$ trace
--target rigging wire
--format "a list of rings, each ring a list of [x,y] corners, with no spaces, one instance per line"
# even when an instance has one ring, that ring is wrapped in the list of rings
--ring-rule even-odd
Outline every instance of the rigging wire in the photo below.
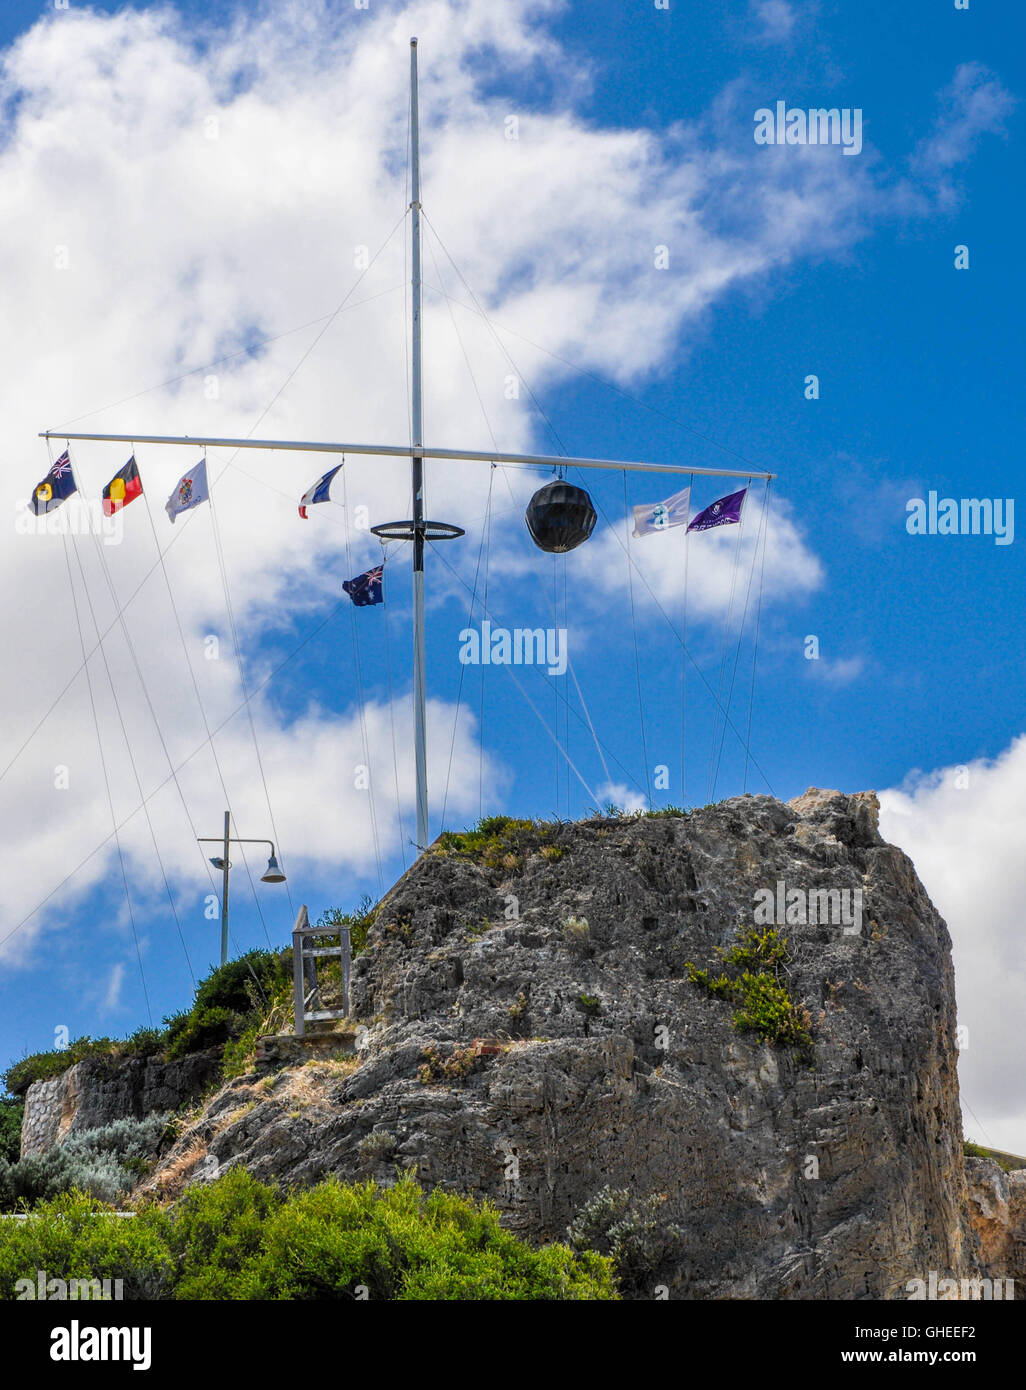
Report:
[[[683,810],[686,805],[686,733],[687,729],[686,710],[686,690],[687,660],[685,655],[687,639],[687,604],[688,594],[689,528],[685,524],[683,541],[684,555],[684,575],[682,605],[681,648],[681,806]],[[689,502],[694,483],[694,474],[690,474],[688,489]]]
[[[650,808],[652,804],[651,770],[649,764],[643,702],[639,648],[633,586],[631,557],[629,545],[630,531],[630,509],[628,500],[627,471],[623,470],[623,482],[625,517],[624,523],[627,540],[625,547],[628,562],[627,570],[636,680],[639,710],[639,718],[648,802]]]
[[[374,794],[374,784],[367,731],[364,691],[355,604],[350,603],[350,613],[361,737],[365,765],[367,769],[368,790],[370,801],[370,817],[380,897],[384,896],[385,889],[382,868],[382,860]],[[346,469],[344,465],[341,470],[343,481],[343,504],[346,515],[346,531],[345,536],[347,569],[352,574],[351,542],[349,522],[350,511],[348,503]],[[381,579],[384,590],[384,572]]]
[[[511,355],[499,337],[489,315],[485,312],[433,224],[424,213],[424,218],[428,222],[444,253],[473,301],[474,310],[484,321],[498,347],[524,384],[533,403],[559,445],[560,452],[566,455],[567,451],[558,433]],[[699,432],[607,381],[599,375],[579,367],[571,361],[547,350],[512,330],[504,330],[539,350],[597,381],[656,414],[660,415],[686,431],[740,460],[757,471],[762,471],[754,464],[736,451],[720,444]],[[692,663],[716,704],[718,709],[722,709],[719,697],[713,693],[712,688],[704,673],[688,651],[669,616],[662,607],[640,569],[635,563],[628,547],[620,540],[618,528],[613,526],[600,503],[595,501],[596,508],[608,525],[617,543],[621,545],[628,557],[628,564],[637,570],[639,576],[674,635],[681,643],[686,659]],[[726,714],[727,724],[744,747],[772,793],[772,789],[768,779],[736,727]],[[446,299],[450,298],[442,288],[430,287]],[[461,305],[470,311],[468,305]],[[561,469],[560,476],[566,471]]]
[[[760,572],[752,663],[752,671],[749,701],[748,734],[744,770],[743,792],[747,794],[748,768],[748,748],[750,744],[753,715],[757,657],[761,618],[761,611],[763,591],[763,577],[768,539],[768,521],[770,498],[770,480],[766,480],[763,505],[766,515],[766,524],[763,534],[763,543]]]
[[[422,211],[422,216],[427,223],[461,282],[469,294],[495,342],[512,367],[518,381],[522,381],[533,404],[544,421],[557,444],[559,453],[565,455],[568,451],[551,420],[544,410],[529,383],[496,333],[490,318],[481,307],[474,293],[427,214]],[[443,290],[439,291],[447,301],[449,297]]]
[[[454,751],[460,713],[466,665],[461,661],[455,714],[453,723],[446,778],[444,790],[440,824],[444,828]],[[477,600],[477,590],[483,553],[488,532],[487,520],[490,510],[493,478],[495,465],[492,464],[489,474],[488,501],[486,511],[486,525],[482,529],[479,545],[467,625],[469,628],[473,623],[474,611]],[[484,815],[481,806],[483,769],[483,721],[479,728],[479,820]],[[482,662],[482,683],[484,666]]]
[[[397,745],[395,722],[395,702],[393,692],[392,665],[390,651],[390,627],[389,604],[384,601],[384,577],[387,570],[387,542],[381,539],[382,557],[382,576],[385,662],[388,696],[396,806],[397,825],[399,831],[400,849],[404,872],[407,868],[406,841],[403,820],[399,781]]]
[[[141,800],[154,851],[193,984],[196,985],[196,978],[158,844],[148,804]],[[152,719],[170,768],[172,764],[132,639],[125,622],[122,617],[121,629]],[[102,570],[112,602],[117,608],[117,598],[99,538],[93,532],[93,539]],[[78,559],[83,589],[94,630],[99,632],[99,625],[89,592],[80,555]],[[126,738],[125,744],[139,797],[143,799],[143,789],[130,738]],[[104,644],[100,642],[100,650],[115,707],[117,707],[117,698]],[[195,828],[189,816],[190,825],[195,834]],[[182,797],[183,807],[189,812]]]
[[[479,732],[478,800],[479,806],[479,820],[483,818],[483,779],[484,757],[485,705],[486,684],[484,663],[480,667]],[[487,610],[491,544],[492,512],[492,488],[496,467],[493,462],[489,474],[489,486],[484,527],[485,531],[485,552],[483,610]]]
[[[597,754],[601,762],[607,785],[612,783],[612,778],[604,754],[602,746],[596,733],[584,695],[568,652],[567,663],[577,694],[584,712],[587,725],[595,744]],[[567,716],[567,723],[569,726],[569,710]]]
[[[682,637],[649,583],[644,573],[631,556],[631,563],[657,609],[716,705],[722,710],[720,703],[705,673],[683,642]],[[593,498],[593,503],[598,513],[605,520],[616,543],[625,548],[617,527],[613,526],[597,498]],[[739,741],[750,752],[750,747],[727,713],[723,712],[728,725]],[[753,754],[750,754],[752,763],[762,777],[772,795],[773,789],[766,774]]]
[[[565,713],[568,727],[571,711],[579,724],[585,724],[592,736],[598,756],[603,768],[607,784],[613,781],[603,750],[603,746],[596,733],[584,695],[568,653],[568,668],[571,672],[573,683],[585,714],[585,720],[573,710],[564,696]],[[519,512],[520,508],[515,499],[509,477],[509,469],[498,466],[511,498],[510,512]],[[634,777],[611,751],[607,750],[620,769],[639,791],[643,790]],[[538,577],[539,585],[543,585],[543,581],[539,572]],[[482,668],[482,683],[485,677]]]
[[[594,381],[653,414],[739,461],[756,472],[765,471],[763,466],[730,447],[725,445],[621,387],[599,374],[545,347],[506,325],[499,325],[487,315],[467,286],[474,303],[473,307],[456,298],[455,303],[470,313],[475,313],[488,321],[489,325],[511,336],[587,378]],[[425,287],[445,297],[444,291],[425,282]],[[499,347],[506,352],[500,341]]]
[[[295,334],[323,323],[333,316],[329,313],[282,332],[258,340],[249,346],[224,355],[205,364],[192,368],[181,374],[133,393],[116,401],[64,421],[50,432],[59,437],[64,429],[100,414],[186,380],[192,376],[208,372],[213,368],[240,357],[252,357],[256,351]],[[350,311],[405,286],[405,282],[388,290],[378,292],[347,306]]]
[[[505,663],[504,668],[507,672],[549,735],[559,748],[558,733],[554,733],[529,696],[520,681],[516,678],[511,665]],[[561,750],[565,759],[585,790],[592,799],[596,800],[595,794],[565,750]],[[437,547],[432,546],[439,559],[456,579],[467,587],[463,580]]]
[[[336,309],[323,320],[312,321],[324,323],[324,327],[304,353],[267,406],[248,431],[247,437],[252,436],[275,402],[315,348],[336,317],[347,308],[352,309],[358,305],[346,305],[350,296],[358,287],[388,245],[400,224],[405,221],[406,213],[404,212],[368,264],[360,274]],[[87,655],[31,731],[17,751],[0,773],[1,782],[49,718],[85,666],[85,661],[94,654],[96,646]],[[121,611],[125,611],[139,595],[146,582],[156,567],[156,562],[142,578],[123,606]],[[165,549],[165,554],[185,533],[193,518],[187,515]],[[239,451],[237,449],[229,458],[224,468],[210,484],[211,493],[215,484],[233,463]],[[101,636],[101,640],[112,630],[118,621],[116,616]],[[155,387],[148,390],[161,389]]]
[[[141,807],[135,806],[129,814],[116,824],[113,830],[102,838],[99,843],[40,900],[37,905],[0,939],[0,947],[10,939],[23,927],[98,853],[105,847],[110,840],[134,818]],[[249,698],[255,698],[340,612],[344,601],[340,601],[325,618],[302,639],[297,645],[255,688]],[[179,773],[204,749],[211,743],[213,737],[231,722],[241,711],[246,701],[242,701],[215,727],[211,734],[205,738],[143,799],[148,802],[155,796],[171,781],[174,774]]]
[[[97,711],[91,673],[86,664],[86,675],[94,727],[118,857],[125,897],[140,974],[148,1021],[152,1027],[153,1019],[138,933],[128,882],[123,850],[113,800],[107,764]],[[85,648],[79,604],[72,573],[67,533],[62,537],[70,590],[72,597],[80,645],[84,657]],[[75,548],[76,559],[81,567],[81,558]]]
[[[560,803],[560,746],[557,740],[554,756],[555,812],[558,818]],[[553,625],[558,626],[557,562],[557,555],[552,554],[552,603]],[[558,733],[560,708],[559,691],[553,681],[553,718],[554,726]],[[569,783],[569,771],[566,777]]]
[[[719,673],[717,685],[717,708],[714,712],[713,727],[713,734],[710,747],[707,800],[711,802],[714,778],[715,753],[719,728],[719,711],[727,712],[722,703],[723,690],[728,657],[729,643],[737,580],[739,570],[746,513],[743,508],[741,515],[734,552],[726,620],[723,627],[723,637]],[[751,478],[746,486],[750,489]]]
[[[494,449],[499,453],[499,446],[473,368],[471,360],[451,306],[447,299],[447,306],[454,333],[465,363],[475,396]],[[479,548],[468,624],[473,622],[473,611],[481,565],[482,549],[487,539],[485,563],[485,601],[487,596],[493,480],[495,464],[490,468],[484,527]],[[479,819],[483,818],[484,711],[485,697],[484,667],[482,662],[480,696],[478,793]],[[456,710],[454,719],[443,805],[443,823],[460,709],[465,667],[461,666]],[[437,235],[431,227],[432,236],[426,240],[439,282],[442,278],[433,242]]]
[[[188,645],[166,563],[148,501],[144,497],[144,506],[179,639],[182,652],[224,799],[224,805],[234,820],[235,814],[224,773],[210,727],[205,707],[189,654]],[[271,941],[263,915],[262,908],[252,869],[243,849],[242,860],[256,908],[269,946]],[[161,734],[161,744],[189,821],[193,836],[198,841],[195,825],[184,792],[178,780],[170,754]],[[196,843],[212,887],[216,892],[216,888],[207,857]]]
[[[740,622],[737,642],[725,708],[729,711],[731,704],[751,594],[757,559],[766,521],[765,509],[763,507],[753,550],[752,562],[749,573],[744,605]],[[717,754],[715,771],[712,782],[712,797],[715,796],[716,783],[718,779],[726,732],[725,725],[722,730]]]
[[[281,858],[283,873],[285,855],[276,825],[253,715],[252,705],[248,693],[245,665],[230,594],[226,563],[212,490],[209,499],[212,532],[225,601],[237,667],[244,697],[247,716],[257,764],[269,816],[275,846]],[[259,897],[254,891],[261,922],[269,947],[273,949]],[[286,879],[286,892],[293,918],[296,914],[290,887]],[[249,866],[244,845],[240,844],[240,851],[249,873]]]
[[[610,749],[606,748],[605,752],[608,752],[610,757],[627,779],[630,782],[642,793],[643,789],[629,770],[616,756]],[[470,593],[470,589],[466,582],[448,562],[444,560],[444,556],[439,553],[439,557],[450,571],[459,584]],[[593,736],[596,738],[596,745],[599,750],[599,755],[608,776],[608,768],[602,755],[601,749],[603,745],[601,745],[598,739],[594,734],[594,730],[592,725]],[[483,606],[482,610],[489,619],[494,622],[497,616],[492,610]],[[575,710],[571,710],[574,716],[580,724],[584,725],[585,721]],[[594,795],[583,781],[583,779],[579,778],[590,795]],[[542,719],[543,726],[549,731],[551,737],[551,731]],[[532,703],[531,708],[537,715],[537,711]],[[515,681],[519,689],[523,690],[519,683]],[[578,690],[580,694],[580,687],[578,686]],[[565,701],[567,697],[562,697]]]

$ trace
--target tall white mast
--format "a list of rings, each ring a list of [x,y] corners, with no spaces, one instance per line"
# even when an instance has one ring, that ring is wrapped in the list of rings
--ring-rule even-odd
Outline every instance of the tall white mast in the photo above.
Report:
[[[426,747],[426,662],[424,628],[424,529],[423,456],[415,452],[412,461],[413,543],[413,682],[415,741],[416,817],[416,843],[421,849],[427,846],[429,837]],[[411,422],[413,447],[418,450],[423,444],[421,332],[422,300],[421,265],[421,224],[418,99],[417,39],[412,37],[410,45],[410,91],[412,254],[412,353]]]
[[[426,457],[531,467],[554,467],[697,475],[769,480],[774,474],[751,469],[716,469],[677,464],[541,455],[530,455],[424,446],[422,396],[422,295],[417,38],[410,39],[411,244],[412,351],[411,360],[411,443],[396,445],[178,435],[153,435],[138,431],[131,433],[86,433],[55,430],[41,432],[42,438],[153,444],[405,457],[411,458],[413,519],[372,526],[370,530],[382,540],[413,540],[413,675],[416,805],[416,844],[424,849],[429,841],[426,741],[426,671],[424,589],[424,540],[443,541],[464,535],[462,528],[449,523],[425,520],[423,464]]]

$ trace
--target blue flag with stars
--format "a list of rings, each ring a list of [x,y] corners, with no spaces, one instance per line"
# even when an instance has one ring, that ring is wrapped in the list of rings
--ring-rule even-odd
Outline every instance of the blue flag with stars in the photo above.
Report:
[[[77,490],[68,451],[66,450],[54,463],[46,476],[34,489],[32,499],[32,509],[37,516],[55,509]]]
[[[343,582],[342,588],[350,597],[355,606],[367,606],[383,603],[383,565],[380,565],[352,579]]]

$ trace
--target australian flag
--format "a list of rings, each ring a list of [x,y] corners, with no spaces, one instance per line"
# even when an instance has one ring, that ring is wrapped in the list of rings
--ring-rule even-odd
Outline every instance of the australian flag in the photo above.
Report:
[[[32,509],[37,516],[55,509],[77,490],[68,451],[66,450],[54,463],[46,476],[34,489],[32,499]]]
[[[372,569],[352,579],[343,582],[342,588],[350,597],[355,606],[367,606],[383,603],[383,564]]]
[[[688,531],[699,531],[709,529],[723,524],[736,523],[740,521],[742,505],[747,492],[746,488],[735,493],[719,499],[703,510],[693,519],[688,527]]]

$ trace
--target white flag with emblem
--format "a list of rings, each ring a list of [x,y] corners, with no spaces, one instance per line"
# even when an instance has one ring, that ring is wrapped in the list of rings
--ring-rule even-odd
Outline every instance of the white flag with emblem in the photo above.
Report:
[[[165,509],[172,523],[178,514],[190,509],[207,500],[209,496],[207,484],[206,461],[204,456],[194,469],[184,475],[179,481],[168,500]]]
[[[688,523],[690,508],[690,494],[691,490],[690,486],[659,503],[633,506],[634,520],[633,536],[642,536]]]

